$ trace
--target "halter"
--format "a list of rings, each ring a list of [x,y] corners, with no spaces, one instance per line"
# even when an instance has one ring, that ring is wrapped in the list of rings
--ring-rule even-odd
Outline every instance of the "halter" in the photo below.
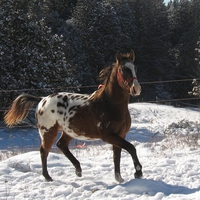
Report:
[[[130,88],[128,84],[130,84],[128,83],[134,80],[138,80],[137,79],[136,77],[132,77],[128,79],[125,80],[122,75],[119,69],[118,70],[118,74],[122,81],[122,83],[126,86],[124,87]],[[119,85],[121,85],[120,82]]]

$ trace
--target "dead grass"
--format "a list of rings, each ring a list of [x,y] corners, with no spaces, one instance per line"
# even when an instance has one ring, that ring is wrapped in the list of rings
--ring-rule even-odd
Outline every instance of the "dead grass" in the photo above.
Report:
[[[162,141],[162,146],[161,146],[163,150],[166,149],[173,148],[188,147],[192,150],[194,150],[198,148],[200,144],[199,145],[200,133],[200,125],[197,123],[184,120],[181,121],[177,123],[173,123],[170,125],[168,127],[165,131],[164,134],[165,138]]]

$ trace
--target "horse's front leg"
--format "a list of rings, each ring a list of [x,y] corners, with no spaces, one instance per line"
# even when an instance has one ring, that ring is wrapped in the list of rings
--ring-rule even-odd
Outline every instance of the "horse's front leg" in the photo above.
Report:
[[[135,178],[141,178],[142,176],[142,166],[139,161],[137,156],[135,147],[130,143],[124,139],[119,136],[115,134],[106,135],[106,137],[101,139],[104,139],[102,140],[109,143],[119,148],[122,148],[129,152],[133,160],[134,166],[136,171],[134,175],[135,175]],[[118,179],[117,181],[119,181]]]
[[[121,177],[120,168],[120,164],[121,152],[121,148],[119,148],[113,145],[113,156],[115,172],[115,179],[119,182],[121,183],[125,180]]]
[[[71,161],[75,168],[76,169],[75,172],[78,177],[81,177],[82,175],[82,170],[80,164],[80,163],[73,155],[69,150],[68,146],[71,141],[72,139],[74,139],[69,136],[63,131],[61,136],[57,143],[57,146],[70,161]]]

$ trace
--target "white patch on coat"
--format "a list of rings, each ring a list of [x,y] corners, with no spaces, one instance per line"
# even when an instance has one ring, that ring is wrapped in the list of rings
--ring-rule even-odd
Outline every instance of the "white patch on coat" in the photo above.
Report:
[[[45,132],[46,132],[58,122],[58,123],[66,133],[70,136],[74,138],[77,138],[85,140],[91,140],[90,138],[83,136],[78,136],[73,130],[69,128],[69,122],[70,118],[74,116],[77,110],[74,106],[78,106],[81,107],[89,104],[88,100],[90,96],[89,95],[85,95],[73,93],[67,93],[63,92],[57,94],[53,96],[49,95],[49,96],[43,98],[38,105],[36,112],[39,130],[40,135],[42,139]],[[67,97],[68,99],[67,101],[63,101],[63,97]],[[58,102],[62,105],[64,106],[58,106]],[[70,110],[73,106],[75,110]]]

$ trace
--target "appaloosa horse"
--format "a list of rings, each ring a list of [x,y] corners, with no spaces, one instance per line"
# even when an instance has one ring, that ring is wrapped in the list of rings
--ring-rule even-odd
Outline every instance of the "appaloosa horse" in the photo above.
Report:
[[[26,94],[23,94],[17,97],[13,102],[4,119],[6,124],[9,126],[16,124],[23,120],[28,114],[29,110],[37,103],[36,118],[38,128],[42,142],[40,150],[42,165],[42,173],[47,181],[53,181],[47,170],[47,157],[51,148],[54,143],[59,131],[62,130],[62,134],[57,143],[57,146],[72,163],[75,167],[75,172],[77,176],[82,177],[82,170],[79,162],[72,154],[69,150],[68,146],[71,140],[75,138],[82,140],[92,140],[101,139],[105,142],[109,143],[113,145],[113,155],[115,171],[115,179],[120,182],[124,181],[120,174],[120,164],[121,150],[122,148],[128,151],[132,157],[136,172],[135,173],[135,178],[140,178],[142,175],[142,167],[137,157],[135,147],[130,143],[124,139],[130,128],[131,120],[128,108],[129,95],[140,95],[141,89],[136,76],[135,67],[133,63],[135,56],[133,50],[127,54],[116,53],[116,63],[111,66],[106,68],[101,71],[99,77],[103,82],[103,86],[91,95],[87,95],[62,92],[63,93],[52,94],[46,97],[38,97]]]

